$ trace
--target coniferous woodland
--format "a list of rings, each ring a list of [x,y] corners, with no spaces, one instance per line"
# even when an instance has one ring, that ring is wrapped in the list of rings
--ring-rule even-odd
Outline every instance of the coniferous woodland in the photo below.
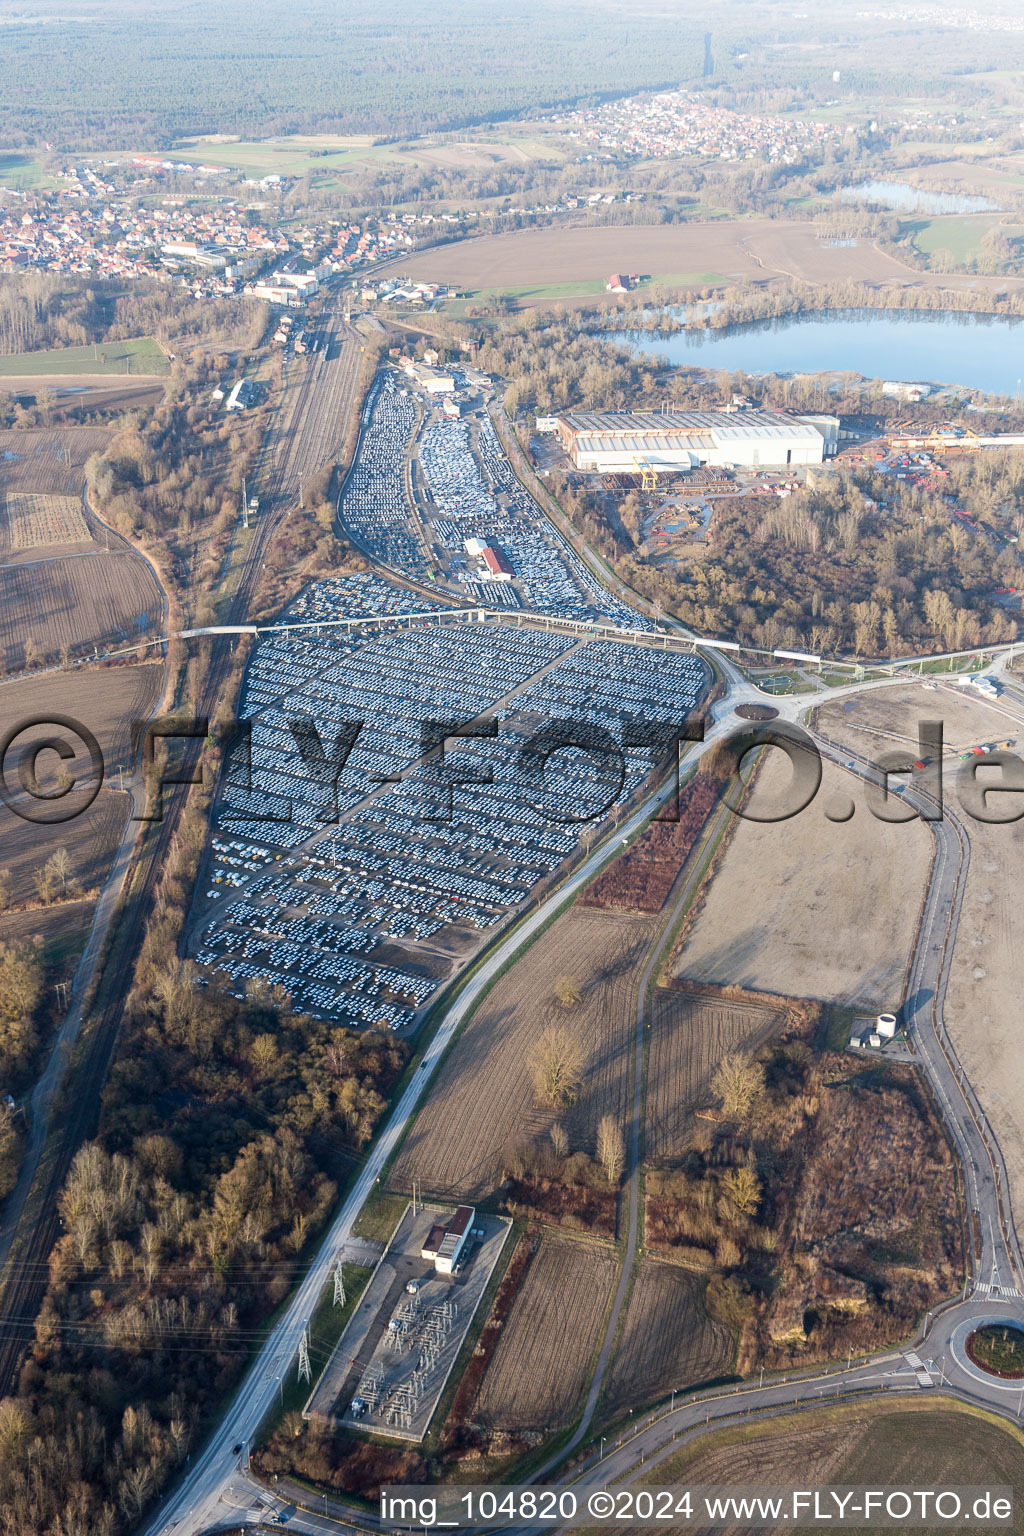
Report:
[[[615,13],[553,9],[535,2],[509,11],[462,0],[447,9],[443,27],[434,15],[394,0],[337,7],[322,0],[288,12],[287,24],[266,0],[193,9],[186,24],[164,4],[148,5],[143,13],[128,0],[114,0],[87,20],[70,20],[60,6],[51,7],[46,24],[5,28],[5,87],[0,108],[0,131],[7,145],[45,141],[81,149],[118,148],[133,143],[168,144],[176,137],[198,134],[273,135],[288,133],[370,134],[382,140],[519,115],[532,109],[665,85],[701,75],[704,36],[698,25],[630,12],[627,27]]]

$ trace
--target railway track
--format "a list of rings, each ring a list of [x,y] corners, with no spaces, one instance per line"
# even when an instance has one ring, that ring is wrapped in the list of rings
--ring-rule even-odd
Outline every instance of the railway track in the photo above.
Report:
[[[159,877],[186,803],[187,789],[166,794],[164,819],[145,835],[135,855],[106,953],[100,955],[100,987],[83,1038],[71,1094],[65,1091],[59,1136],[50,1136],[13,1242],[8,1275],[0,1300],[0,1397],[13,1390],[48,1284],[50,1254],[60,1234],[58,1199],[76,1151],[96,1131],[102,1089],[107,1077]],[[327,318],[328,348],[311,358],[282,401],[272,428],[272,463],[260,493],[262,510],[229,611],[228,623],[243,623],[252,603],[270,543],[296,505],[304,479],[322,469],[342,443],[358,385],[361,353],[358,335],[331,313]],[[225,641],[214,641],[197,713],[211,719],[231,668],[231,649]],[[202,742],[189,742],[183,755],[187,770],[196,767]]]

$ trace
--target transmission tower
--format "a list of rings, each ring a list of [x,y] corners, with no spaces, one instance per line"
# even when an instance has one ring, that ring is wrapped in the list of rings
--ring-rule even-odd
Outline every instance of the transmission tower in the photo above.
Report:
[[[343,1273],[343,1265],[339,1255],[333,1276],[333,1303],[334,1307],[346,1305],[346,1294]]]
[[[311,1365],[309,1351],[308,1323],[304,1326],[299,1346],[298,1363],[298,1378],[308,1384],[311,1380]]]

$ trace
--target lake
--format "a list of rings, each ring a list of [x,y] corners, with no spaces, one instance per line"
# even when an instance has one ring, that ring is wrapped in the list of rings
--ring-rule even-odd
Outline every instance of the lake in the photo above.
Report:
[[[1001,211],[999,205],[986,197],[932,192],[901,182],[878,180],[872,180],[839,189],[838,196],[841,201],[876,203],[899,211],[913,211],[936,215],[947,214],[960,214]]]
[[[722,328],[661,334],[647,331],[610,332],[608,338],[647,356],[667,357],[673,365],[751,373],[857,373],[869,378],[933,382],[967,387],[998,395],[1015,395],[1024,372],[1024,320],[950,312],[858,309],[808,312]]]

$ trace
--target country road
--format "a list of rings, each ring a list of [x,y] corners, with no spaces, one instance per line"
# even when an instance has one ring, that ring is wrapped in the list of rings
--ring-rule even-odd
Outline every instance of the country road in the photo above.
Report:
[[[959,820],[949,814],[942,822],[929,822],[937,844],[908,987],[916,1049],[945,1115],[964,1165],[969,1206],[979,1212],[983,1240],[964,1299],[936,1310],[905,1352],[891,1350],[844,1370],[823,1369],[724,1392],[691,1395],[667,1412],[658,1410],[600,1462],[594,1457],[573,1480],[639,1476],[679,1433],[753,1411],[777,1412],[820,1402],[823,1396],[891,1390],[917,1391],[934,1384],[1003,1413],[1015,1408],[1005,1385],[981,1376],[964,1358],[963,1336],[978,1320],[1024,1315],[1024,1303],[1015,1286],[1020,1263],[1015,1236],[1003,1223],[1004,1175],[993,1140],[945,1040],[942,1011],[969,852],[968,838]],[[357,1215],[417,1107],[450,1040],[492,978],[580,886],[614,856],[668,790],[665,785],[494,951],[447,1010],[428,1051],[424,1067],[408,1084],[308,1272],[234,1396],[214,1436],[146,1532],[146,1536],[175,1531],[187,1536],[237,1523],[257,1523],[268,1510],[290,1509],[288,1527],[312,1535],[332,1530],[373,1527],[378,1522],[329,1497],[324,1511],[297,1507],[279,1490],[268,1490],[242,1468],[232,1447],[249,1442],[273,1402],[282,1374],[294,1365],[301,1335]],[[617,1295],[580,1424],[569,1445],[534,1475],[532,1481],[558,1480],[556,1469],[573,1447],[584,1441],[599,1399],[602,1374],[622,1297]],[[762,696],[729,665],[727,695],[716,703],[705,742],[691,749],[693,762],[733,727],[735,706]],[[630,1224],[619,1292],[623,1292],[638,1240],[638,1198],[631,1184]],[[823,753],[865,777],[872,765],[820,742]],[[798,721],[811,702],[806,696],[780,700],[782,718]],[[831,698],[895,686],[899,678],[833,689]],[[670,917],[649,959],[640,998],[674,922]],[[926,807],[927,792],[914,789],[906,797],[918,810]],[[637,1125],[633,1121],[630,1178],[635,1178]],[[684,890],[674,899],[672,916],[688,893]]]
[[[910,974],[907,1007],[917,1053],[961,1158],[968,1210],[976,1213],[980,1239],[964,1295],[932,1313],[906,1351],[895,1350],[841,1369],[799,1373],[723,1392],[698,1393],[653,1411],[625,1442],[591,1456],[571,1480],[582,1488],[645,1476],[685,1433],[694,1433],[742,1412],[788,1412],[820,1402],[822,1396],[943,1386],[964,1399],[1014,1414],[1020,1392],[979,1373],[966,1358],[963,1339],[978,1320],[1024,1318],[1024,1301],[1017,1287],[1022,1268],[1000,1151],[951,1047],[942,1013],[970,853],[969,831],[949,810],[942,821],[929,822],[936,848]],[[447,1047],[490,983],[597,871],[608,863],[675,787],[665,783],[650,795],[566,880],[503,938],[456,991],[441,1018],[420,1069],[408,1080],[298,1287],[286,1302],[209,1438],[144,1528],[146,1536],[182,1536],[258,1523],[288,1500],[261,1486],[239,1462],[278,1395],[284,1376],[295,1369],[299,1342],[360,1211],[423,1099]],[[302,482],[335,455],[348,422],[359,379],[361,343],[332,313],[327,320],[328,349],[297,364],[264,452],[260,514],[230,609],[230,620],[241,625],[257,597],[266,550],[301,494]],[[689,888],[683,885],[649,958],[637,994],[633,1113],[629,1139],[627,1232],[621,1274],[581,1417],[571,1442],[536,1472],[534,1480],[555,1480],[569,1450],[587,1443],[640,1238],[640,1111],[645,992]],[[713,652],[727,685],[710,713],[705,741],[691,748],[686,763],[696,761],[734,727],[736,705],[764,701],[764,695],[725,658]],[[309,1534],[376,1526],[339,1500],[326,1499],[324,1511],[289,1509],[288,1529]],[[914,681],[905,674],[828,689],[831,700]],[[796,722],[823,696],[819,694],[773,699],[783,719]],[[866,760],[821,742],[821,751],[863,777],[872,770]],[[215,650],[206,698],[214,703],[227,647]],[[104,1011],[108,1050],[116,1032],[116,988]],[[40,1263],[40,1276],[25,1292],[22,1314],[26,1323],[46,1267]],[[915,786],[907,790],[905,803],[924,810],[928,791]],[[138,912],[121,942],[129,947],[142,919]],[[661,635],[635,637],[638,645],[658,645]],[[45,1192],[54,1210],[59,1182]]]

